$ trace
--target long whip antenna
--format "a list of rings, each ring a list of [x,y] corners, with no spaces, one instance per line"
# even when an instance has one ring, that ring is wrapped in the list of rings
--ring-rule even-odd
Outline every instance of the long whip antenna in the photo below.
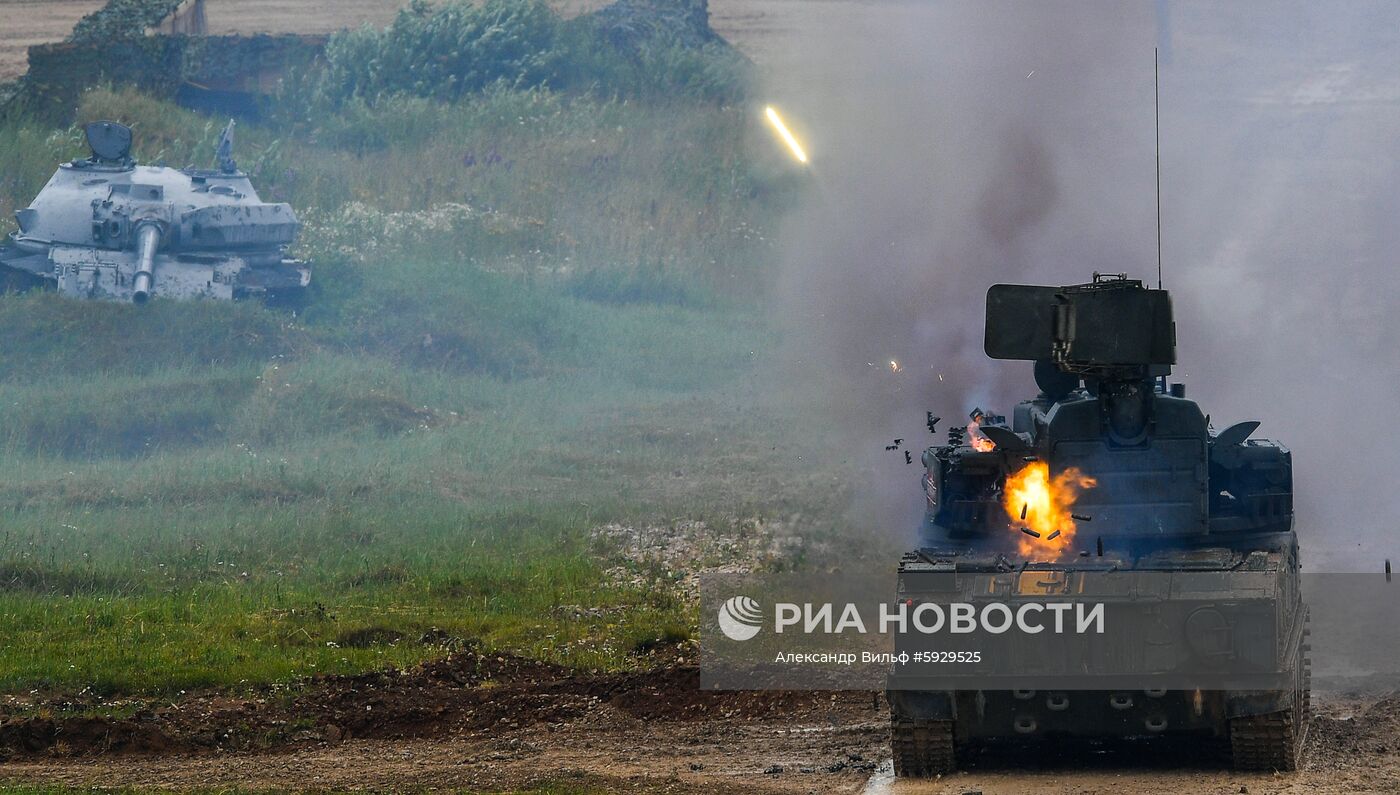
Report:
[[[1161,172],[1160,149],[1160,99],[1158,53],[1158,48],[1154,48],[1154,116],[1155,138],[1156,182],[1156,214],[1157,236],[1157,263],[1158,289],[1162,289],[1162,249],[1161,216]]]

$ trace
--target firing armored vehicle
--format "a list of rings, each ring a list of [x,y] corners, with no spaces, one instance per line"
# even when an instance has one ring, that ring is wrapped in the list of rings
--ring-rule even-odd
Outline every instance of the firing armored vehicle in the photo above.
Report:
[[[137,165],[131,156],[132,130],[116,122],[98,121],[85,127],[91,157],[63,164],[27,208],[17,213],[19,228],[0,249],[0,287],[16,289],[48,285],[73,298],[145,302],[152,297],[229,300],[253,297],[296,302],[310,284],[310,271],[305,263],[286,258],[286,249],[294,240],[300,226],[289,204],[263,202],[232,157],[232,121],[219,139],[216,170],[178,169]]]
[[[994,745],[1031,745],[1071,740],[1092,745],[1173,736],[1200,752],[1216,748],[1242,770],[1295,770],[1310,710],[1306,609],[1300,589],[1298,544],[1293,525],[1291,453],[1276,442],[1250,438],[1259,422],[1242,422],[1217,433],[1181,384],[1166,385],[1175,357],[1175,331],[1169,294],[1129,279],[1095,275],[1093,283],[1064,287],[997,285],[988,291],[984,348],[990,358],[1033,361],[1039,395],[1016,406],[1010,420],[981,410],[923,455],[926,511],[920,548],[904,556],[899,569],[898,601],[912,605],[927,601],[1104,603],[1115,634],[1076,638],[1046,634],[986,637],[976,679],[930,679],[912,668],[893,668],[887,688],[892,712],[892,752],[897,775],[916,777],[951,772],[961,756]]]

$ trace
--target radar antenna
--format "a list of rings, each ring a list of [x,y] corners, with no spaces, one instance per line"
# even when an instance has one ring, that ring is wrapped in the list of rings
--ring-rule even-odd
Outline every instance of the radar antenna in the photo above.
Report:
[[[1157,273],[1158,277],[1158,289],[1162,289],[1162,245],[1161,222],[1161,176],[1160,153],[1160,100],[1158,54],[1158,49],[1154,47],[1154,121],[1155,143],[1156,179]]]

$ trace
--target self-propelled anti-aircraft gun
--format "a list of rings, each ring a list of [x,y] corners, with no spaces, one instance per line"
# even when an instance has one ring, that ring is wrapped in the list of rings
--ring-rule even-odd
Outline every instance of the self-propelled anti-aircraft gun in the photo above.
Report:
[[[1010,421],[983,411],[923,455],[926,510],[920,548],[903,556],[897,599],[913,607],[924,601],[1089,602],[1105,605],[1114,634],[1078,639],[1033,635],[991,637],[981,652],[980,681],[965,686],[926,678],[913,666],[892,671],[889,683],[894,764],[899,776],[928,776],[955,770],[960,755],[995,744],[1129,740],[1171,736],[1204,749],[1221,749],[1239,770],[1295,770],[1308,720],[1307,610],[1300,589],[1298,544],[1293,524],[1291,453],[1276,442],[1250,438],[1259,422],[1243,422],[1217,432],[1181,384],[1166,384],[1177,354],[1169,293],[1120,276],[1096,276],[1092,283],[1062,287],[996,285],[988,291],[984,348],[990,358],[1034,361],[1039,395],[1016,406]]]

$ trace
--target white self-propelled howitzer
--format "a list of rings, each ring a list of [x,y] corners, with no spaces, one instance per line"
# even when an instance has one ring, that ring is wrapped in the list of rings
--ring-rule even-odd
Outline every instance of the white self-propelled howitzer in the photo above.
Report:
[[[139,165],[131,158],[132,129],[114,122],[100,120],[85,127],[91,157],[63,164],[27,208],[17,213],[19,229],[0,248],[0,285],[13,290],[46,285],[71,298],[144,302],[151,298],[236,300],[250,297],[298,301],[310,283],[310,267],[285,255],[300,226],[288,203],[264,203],[231,156],[233,122],[220,137],[215,170],[180,169]]]

